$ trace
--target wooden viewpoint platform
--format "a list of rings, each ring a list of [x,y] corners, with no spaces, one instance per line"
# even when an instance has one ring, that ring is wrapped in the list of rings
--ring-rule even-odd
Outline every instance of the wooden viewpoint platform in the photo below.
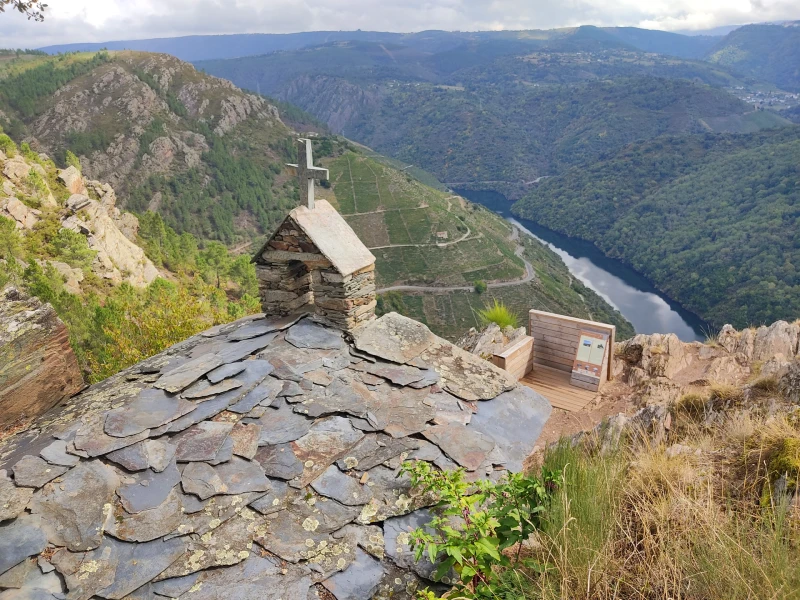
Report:
[[[586,405],[596,397],[597,393],[575,387],[570,382],[571,374],[560,370],[538,364],[519,381],[524,385],[533,389],[544,396],[550,402],[553,407],[573,412],[582,410]]]

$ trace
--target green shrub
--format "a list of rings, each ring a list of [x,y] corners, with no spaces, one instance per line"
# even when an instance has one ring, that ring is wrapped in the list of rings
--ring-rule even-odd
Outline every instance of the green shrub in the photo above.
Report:
[[[62,228],[58,232],[50,244],[49,250],[53,258],[64,262],[73,267],[88,268],[94,259],[97,253],[93,250],[89,248],[87,240],[83,235],[66,228]]]
[[[478,312],[479,319],[485,325],[491,323],[495,323],[502,329],[508,327],[519,328],[519,318],[517,314],[513,312],[503,303],[496,299],[493,304],[487,304],[486,307]]]
[[[12,157],[16,155],[17,149],[16,145],[13,141],[8,135],[4,133],[0,133],[0,151],[3,151],[8,157]]]
[[[559,481],[557,473],[544,470],[541,478],[511,472],[497,484],[483,479],[473,483],[465,481],[463,467],[453,471],[441,471],[425,461],[404,462],[400,473],[410,474],[412,485],[425,493],[433,493],[438,499],[433,518],[425,528],[420,528],[410,533],[410,543],[418,562],[425,554],[433,562],[440,561],[433,579],[454,585],[460,598],[496,598],[501,582],[500,567],[511,567],[521,564],[521,545],[535,532],[541,529],[552,494]],[[433,600],[436,596],[426,590],[422,596]],[[448,576],[452,569],[457,576],[452,581]],[[512,553],[503,552],[513,547],[517,549]]]
[[[481,280],[475,280],[474,283],[474,288],[476,293],[481,294],[482,294],[487,291],[488,287],[485,281]]]
[[[65,162],[67,166],[74,166],[78,171],[82,171],[82,167],[79,158],[71,150],[67,150],[65,154]]]

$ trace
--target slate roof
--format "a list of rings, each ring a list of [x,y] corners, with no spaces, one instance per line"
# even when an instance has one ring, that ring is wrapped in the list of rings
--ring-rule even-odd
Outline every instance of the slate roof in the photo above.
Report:
[[[365,325],[346,341],[342,333],[300,317],[250,318],[211,329],[93,387],[39,419],[32,427],[0,443],[0,590],[0,599],[176,598],[305,600],[320,597],[320,585],[339,599],[410,598],[432,573],[430,562],[414,563],[405,533],[429,519],[432,499],[411,491],[408,479],[395,477],[405,458],[427,459],[441,468],[466,467],[471,477],[499,477],[505,469],[520,470],[551,410],[545,398],[515,383],[505,372],[433,335],[424,325],[392,313]]]
[[[342,216],[325,200],[316,200],[314,209],[310,209],[304,205],[298,206],[289,213],[288,218],[292,219],[312,241],[323,255],[329,260],[339,273],[345,276],[350,275],[373,264],[376,260],[374,256],[358,237]],[[260,256],[264,251],[269,249],[269,242],[255,256]]]

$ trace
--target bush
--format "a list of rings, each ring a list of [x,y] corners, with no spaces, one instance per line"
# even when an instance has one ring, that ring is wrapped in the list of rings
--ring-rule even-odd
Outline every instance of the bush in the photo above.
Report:
[[[66,263],[73,267],[84,268],[88,268],[96,256],[97,252],[89,248],[87,240],[83,235],[66,228],[62,228],[58,232],[50,244],[50,252],[53,257]]]
[[[13,141],[8,135],[4,133],[0,133],[0,151],[3,151],[8,157],[12,157],[16,155],[17,149],[16,145]]]
[[[478,315],[481,322],[485,325],[491,323],[495,323],[502,329],[508,327],[519,328],[519,318],[517,314],[513,312],[503,303],[495,299],[493,304],[489,304],[482,310],[478,311]]]
[[[676,414],[681,415],[685,415],[692,419],[695,419],[704,416],[708,398],[696,393],[688,393],[681,396],[676,403],[674,407]]]
[[[79,158],[71,150],[67,150],[65,154],[65,162],[67,167],[74,166],[78,171],[82,171],[82,167]]]
[[[453,584],[460,598],[495,598],[501,584],[499,568],[520,565],[522,543],[542,527],[542,522],[559,479],[555,473],[544,471],[541,478],[509,473],[498,484],[483,479],[473,483],[465,481],[463,467],[453,471],[441,471],[424,461],[404,462],[400,473],[409,473],[413,485],[425,493],[433,493],[439,501],[434,510],[435,516],[426,528],[418,529],[410,533],[410,543],[418,562],[425,553],[432,562],[440,561],[433,579]],[[425,599],[436,598],[431,592],[424,592]],[[456,574],[455,580],[450,580],[448,575],[453,570]],[[516,547],[511,556],[503,551]]]
[[[488,287],[485,281],[481,280],[475,280],[474,283],[474,288],[476,293],[481,294],[482,294],[487,291]]]

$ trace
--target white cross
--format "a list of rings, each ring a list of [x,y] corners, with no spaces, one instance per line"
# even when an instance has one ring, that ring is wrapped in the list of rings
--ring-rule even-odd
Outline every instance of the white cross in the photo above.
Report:
[[[307,205],[309,209],[313,209],[315,205],[314,192],[314,188],[315,180],[329,179],[329,173],[328,169],[313,166],[312,148],[311,139],[298,139],[298,158],[299,164],[287,164],[294,169],[299,181],[301,201],[305,195],[307,199]]]

